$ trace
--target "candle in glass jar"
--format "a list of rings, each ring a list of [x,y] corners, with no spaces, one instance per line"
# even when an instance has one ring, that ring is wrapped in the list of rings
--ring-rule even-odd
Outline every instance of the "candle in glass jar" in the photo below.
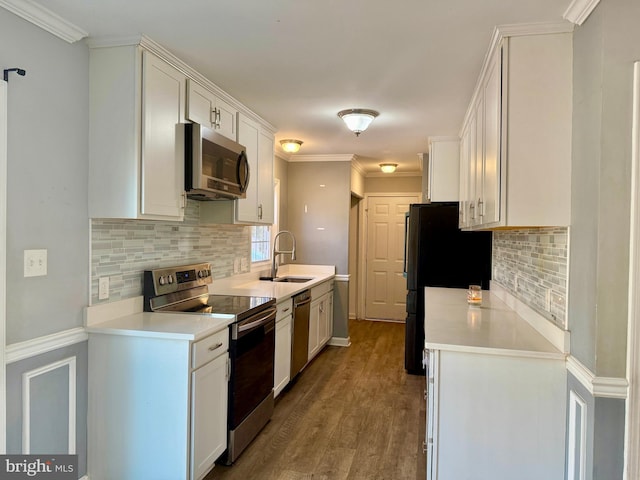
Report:
[[[480,285],[470,285],[468,289],[467,298],[468,304],[473,305],[481,305],[482,301],[482,290]]]

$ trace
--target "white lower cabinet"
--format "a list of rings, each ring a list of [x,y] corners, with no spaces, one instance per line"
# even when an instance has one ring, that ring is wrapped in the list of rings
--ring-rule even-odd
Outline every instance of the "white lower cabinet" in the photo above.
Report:
[[[333,282],[329,281],[312,288],[311,293],[312,301],[310,307],[308,360],[310,360],[318,354],[331,338],[333,330]]]
[[[228,396],[227,388],[228,376],[228,352],[223,354],[196,370],[192,374],[192,391],[191,404],[192,408],[191,421],[191,441],[190,458],[191,474],[190,478],[199,479],[205,476],[211,469],[215,461],[227,448],[227,429],[226,414],[221,416],[221,412],[227,412]]]
[[[290,381],[292,334],[292,298],[288,299],[277,304],[275,342],[274,377],[274,396],[277,397]]]
[[[538,358],[439,350],[433,349],[427,353],[428,362],[426,398],[427,404],[426,427],[427,480],[473,479],[478,480],[564,480],[565,448],[565,408],[566,371],[563,359]]]
[[[228,348],[229,333],[227,328],[196,342],[183,338],[149,337],[102,333],[89,333],[88,471],[92,480],[134,479],[151,478],[155,480],[200,480],[212,469],[217,458],[227,447]]]

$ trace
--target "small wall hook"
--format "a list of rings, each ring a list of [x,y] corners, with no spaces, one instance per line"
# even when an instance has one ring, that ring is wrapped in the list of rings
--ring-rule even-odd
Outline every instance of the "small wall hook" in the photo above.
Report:
[[[15,72],[19,75],[21,76],[25,76],[27,72],[23,69],[17,68],[11,68],[9,69],[5,69],[4,72],[4,81],[8,82],[9,73],[11,72]]]

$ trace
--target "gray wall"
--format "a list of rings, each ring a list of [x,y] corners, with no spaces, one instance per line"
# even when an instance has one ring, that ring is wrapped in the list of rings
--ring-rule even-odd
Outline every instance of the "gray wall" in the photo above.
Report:
[[[395,176],[391,174],[387,176],[365,177],[365,193],[417,193],[422,192],[422,176]]]
[[[288,230],[288,189],[289,191],[288,182],[288,162],[277,155],[275,156],[274,171],[274,178],[280,180],[280,195],[279,218],[279,222],[280,230]]]
[[[76,358],[76,440],[78,459],[79,477],[86,473],[87,447],[87,341],[83,342],[7,365],[7,453],[22,453],[23,389],[23,373],[72,357]],[[68,416],[69,404],[68,385],[69,371],[66,365],[32,378],[30,401],[27,407],[31,412],[31,452],[35,454],[67,453],[65,448],[68,436]]]
[[[350,162],[306,162],[304,163],[289,163],[288,220],[289,228],[297,238],[297,260],[293,263],[335,265],[337,274],[348,274],[348,250],[350,199],[350,177],[351,167]]]
[[[572,354],[599,376],[625,377],[629,248],[632,94],[633,62],[640,58],[640,30],[636,27],[640,15],[640,3],[634,0],[618,0],[600,4],[582,26],[576,28],[574,36],[574,92],[572,190],[572,226],[570,264],[569,315]]]
[[[0,8],[0,28],[3,40],[0,44],[0,58],[4,68],[19,67],[26,70],[26,77],[11,76],[8,88],[8,169],[7,230],[7,343],[11,344],[82,325],[82,313],[88,297],[89,226],[87,200],[88,111],[88,48],[82,43],[71,45],[28,23],[5,10]],[[48,275],[41,277],[23,278],[23,253],[24,249],[48,249]]]
[[[0,8],[0,29],[3,39],[0,43],[0,69],[18,67],[26,70],[26,77],[11,76],[8,89],[7,301],[6,343],[11,344],[82,326],[84,307],[88,304],[89,276],[89,227],[87,199],[88,113],[88,49],[84,43],[69,44]],[[21,452],[22,372],[44,366],[59,358],[77,356],[77,400],[76,437],[80,477],[86,472],[86,410],[87,406],[86,343],[84,343],[7,365],[7,451]],[[32,428],[34,448],[47,448],[68,435],[68,394],[63,388],[69,382],[61,379],[59,370],[37,378],[32,384],[32,403],[36,423]],[[40,277],[23,278],[23,253],[24,249],[48,249],[48,275]]]

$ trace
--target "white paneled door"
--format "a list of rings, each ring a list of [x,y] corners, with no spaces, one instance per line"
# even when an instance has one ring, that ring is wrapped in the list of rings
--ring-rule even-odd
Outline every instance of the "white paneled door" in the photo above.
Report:
[[[372,319],[405,320],[406,314],[406,280],[403,276],[405,221],[405,214],[408,210],[411,203],[416,203],[420,200],[417,195],[407,196],[372,196],[367,197],[367,211],[366,272],[365,313],[365,318]]]

